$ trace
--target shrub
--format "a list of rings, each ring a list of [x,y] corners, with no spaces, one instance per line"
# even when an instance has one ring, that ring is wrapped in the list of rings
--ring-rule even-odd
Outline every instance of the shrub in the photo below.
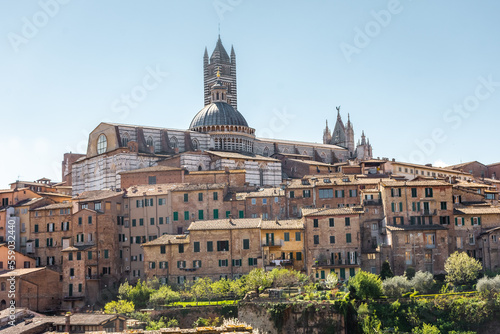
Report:
[[[483,294],[488,295],[492,295],[492,294],[500,292],[500,276],[496,276],[493,278],[484,277],[480,279],[479,280],[476,287],[477,291]]]
[[[360,270],[354,277],[349,279],[348,287],[351,294],[354,298],[365,299],[378,298],[383,294],[382,283],[381,279],[377,275]]]
[[[432,288],[435,282],[434,281],[433,276],[431,273],[427,272],[418,271],[412,279],[411,284],[415,290],[417,290],[421,293],[428,293]]]
[[[383,288],[384,292],[387,296],[396,297],[401,297],[405,293],[410,291],[412,286],[410,280],[409,282],[405,276],[394,276],[383,281]]]
[[[422,327],[423,328],[415,328],[412,330],[412,334],[439,334],[441,333],[439,329],[436,326],[429,324],[424,323]]]
[[[408,267],[405,272],[405,277],[409,280],[411,280],[415,275],[415,269],[412,267]]]
[[[447,273],[446,280],[451,283],[455,285],[463,285],[470,284],[477,279],[479,273],[482,267],[478,260],[470,257],[464,252],[455,252],[449,256],[445,263],[445,270]]]
[[[388,262],[387,260],[383,262],[380,275],[381,279],[383,280],[394,277],[394,273],[392,271],[389,261]]]

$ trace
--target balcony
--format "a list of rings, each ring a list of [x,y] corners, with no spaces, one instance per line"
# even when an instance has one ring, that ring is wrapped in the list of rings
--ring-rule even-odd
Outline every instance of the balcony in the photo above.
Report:
[[[422,215],[425,216],[432,216],[437,214],[437,210],[424,210],[426,209],[422,210]]]
[[[367,199],[363,200],[363,205],[366,206],[374,206],[383,204],[381,199],[372,199],[366,200]]]
[[[262,246],[265,247],[281,247],[284,245],[284,241],[279,239],[275,239],[277,240],[262,240]]]
[[[100,279],[99,275],[87,275],[86,278],[86,280],[98,280]]]

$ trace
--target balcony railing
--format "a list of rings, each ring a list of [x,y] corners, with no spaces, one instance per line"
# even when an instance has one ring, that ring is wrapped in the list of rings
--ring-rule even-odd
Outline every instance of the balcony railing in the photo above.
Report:
[[[430,216],[435,215],[437,214],[437,210],[424,210],[426,209],[422,210],[422,215],[426,216]]]
[[[284,245],[284,241],[279,239],[274,239],[276,240],[263,240],[262,242],[262,246],[267,247],[281,247]]]
[[[366,200],[366,198],[363,202],[363,205],[367,206],[374,205],[380,205],[382,204],[382,200],[380,199],[372,199]]]

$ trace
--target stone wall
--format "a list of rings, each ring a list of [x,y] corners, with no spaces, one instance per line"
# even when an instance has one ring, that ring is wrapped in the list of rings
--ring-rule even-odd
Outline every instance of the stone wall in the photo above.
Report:
[[[343,329],[343,317],[334,310],[333,305],[326,303],[305,303],[293,304],[291,303],[274,305],[274,309],[277,309],[284,305],[285,309],[277,314],[278,321],[272,320],[271,314],[268,310],[274,303],[266,303],[240,302],[238,308],[238,319],[250,325],[255,329],[259,329],[261,333],[274,334],[296,333],[299,334],[342,333]]]

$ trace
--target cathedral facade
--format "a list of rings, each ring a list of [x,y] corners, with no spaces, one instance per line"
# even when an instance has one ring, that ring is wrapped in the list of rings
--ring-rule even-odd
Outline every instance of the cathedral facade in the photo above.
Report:
[[[337,145],[346,148],[348,151],[348,159],[368,160],[372,158],[372,148],[363,131],[361,138],[355,147],[354,131],[353,126],[350,120],[350,116],[348,113],[348,120],[346,124],[343,123],[340,113],[340,106],[335,109],[337,109],[337,119],[333,131],[331,132],[328,126],[328,120],[326,120],[326,126],[323,135],[323,143],[326,144]]]
[[[72,164],[72,174],[73,194],[77,195],[85,191],[121,188],[120,173],[158,165],[182,168],[189,171],[245,170],[246,182],[251,186],[278,186],[287,176],[283,170],[281,157],[320,162],[328,166],[335,163],[344,162],[356,156],[358,159],[371,157],[371,147],[367,144],[360,144],[355,150],[352,141],[354,134],[349,120],[346,130],[339,117],[337,134],[334,130],[335,140],[331,136],[323,144],[284,140],[257,138],[254,129],[247,122],[237,105],[236,66],[236,55],[233,47],[229,56],[219,36],[214,51],[209,58],[206,47],[203,60],[204,107],[195,115],[187,130],[172,129],[167,127],[146,127],[134,125],[107,123],[101,123],[90,133],[87,153]]]

